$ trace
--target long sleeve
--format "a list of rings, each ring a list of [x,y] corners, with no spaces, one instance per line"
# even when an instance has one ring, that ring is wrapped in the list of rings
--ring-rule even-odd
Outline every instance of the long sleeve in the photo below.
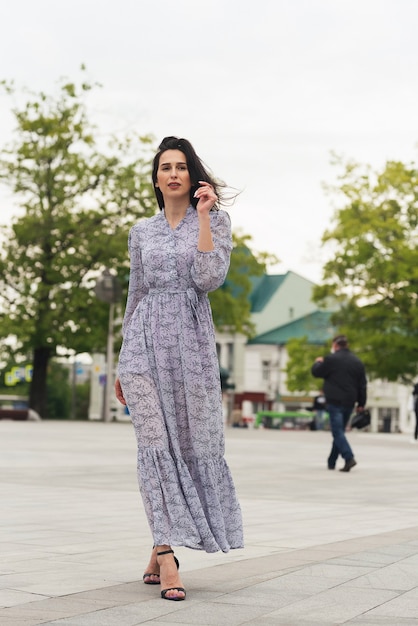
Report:
[[[319,378],[326,378],[329,374],[330,370],[328,357],[324,357],[326,358],[322,361],[317,361],[312,365],[311,372],[314,377]]]
[[[142,264],[138,224],[130,230],[128,241],[128,248],[131,261],[128,294],[122,328],[122,334],[124,335],[127,327],[140,300],[145,296],[148,291],[144,283],[144,273]]]
[[[191,271],[191,277],[197,288],[206,292],[213,291],[222,285],[225,280],[229,267],[232,244],[231,224],[229,215],[223,210],[211,213],[211,228],[214,246],[214,250],[209,252],[196,251]]]
[[[336,402],[341,403],[345,406],[352,406],[357,402],[359,406],[365,406],[367,395],[367,382],[364,365],[361,361],[347,349],[341,349],[332,354],[326,355],[323,361],[316,361],[312,366],[311,371],[313,376],[324,379],[324,392],[327,402],[331,404]]]

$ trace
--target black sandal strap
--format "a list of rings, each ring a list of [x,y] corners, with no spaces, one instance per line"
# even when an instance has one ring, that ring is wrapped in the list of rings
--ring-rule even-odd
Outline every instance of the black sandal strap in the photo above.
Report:
[[[179,601],[184,600],[186,596],[186,592],[184,588],[182,587],[170,587],[172,588],[168,588],[161,591],[161,596],[163,599],[170,600]],[[175,591],[182,592],[184,593],[184,597],[179,597],[178,596],[170,597],[165,595],[170,591]]]

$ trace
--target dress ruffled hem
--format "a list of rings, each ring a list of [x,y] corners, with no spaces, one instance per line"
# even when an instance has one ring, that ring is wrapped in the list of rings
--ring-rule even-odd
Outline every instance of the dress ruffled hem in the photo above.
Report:
[[[193,458],[186,462],[182,457],[176,458],[167,449],[155,448],[147,448],[138,450],[138,475],[141,492],[155,545],[183,546],[212,553],[219,551],[225,552],[243,547],[241,513],[229,468],[223,457]]]

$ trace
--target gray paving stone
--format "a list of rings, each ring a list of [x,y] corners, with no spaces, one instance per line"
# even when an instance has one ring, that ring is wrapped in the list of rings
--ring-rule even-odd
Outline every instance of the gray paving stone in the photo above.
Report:
[[[364,617],[357,617],[349,622],[350,624],[354,624],[362,626],[394,626],[394,621],[393,617],[372,617],[366,616]],[[415,619],[399,617],[397,615],[396,620],[396,626],[417,626],[418,622],[418,617]]]
[[[211,555],[176,547],[188,600],[177,603],[160,600],[158,587],[143,585],[141,578],[152,545],[139,496],[135,473],[136,451],[131,425],[73,422],[17,423],[0,421],[0,562],[0,626],[136,626],[140,624],[233,626],[242,624],[287,625],[385,624],[418,626],[418,501],[410,496],[416,491],[418,451],[409,445],[409,436],[349,433],[359,464],[349,475],[327,471],[325,461],[330,445],[329,433],[229,429],[226,434],[227,457],[237,485],[245,523],[246,549]],[[381,472],[381,458],[385,458],[385,476]]]
[[[369,616],[374,618],[377,617],[390,617],[394,620],[399,618],[408,619],[418,619],[418,590],[415,586],[415,588],[405,593],[399,595],[391,601],[381,605],[377,606],[370,611]]]
[[[55,620],[62,617],[83,615],[83,614],[92,612],[114,606],[118,603],[110,600],[107,601],[89,600],[71,597],[65,597],[56,599],[51,598],[43,602],[31,602],[27,603],[23,606],[0,610],[0,620],[3,619],[6,624],[8,620],[15,619],[19,616],[24,619],[41,620]]]
[[[192,604],[183,607],[174,614],[171,614],[164,617],[159,617],[156,623],[166,624],[168,622],[174,624],[180,624],[210,626],[217,626],[229,624],[231,626],[238,626],[245,623],[254,618],[263,615],[265,611],[264,607],[245,606],[237,604],[231,605],[219,604],[215,602],[209,603],[203,603],[196,604]],[[182,605],[187,603],[185,601]]]
[[[173,602],[167,607],[161,607],[160,603],[156,600],[149,600],[149,601],[94,611],[85,614],[53,621],[49,622],[50,626],[133,626],[148,622],[155,617],[162,618],[166,613],[170,615],[180,609],[179,604]]]
[[[394,596],[394,592],[377,590],[358,590],[346,586],[332,589],[314,595],[309,598],[294,602],[283,607],[268,615],[271,619],[276,618],[287,619],[289,624],[298,624],[304,620],[313,624],[323,624],[328,623],[339,624],[348,623],[352,618],[357,617],[378,604],[391,600]]]
[[[353,566],[354,565],[372,568],[376,568],[391,564],[395,561],[403,559],[403,556],[396,557],[392,554],[387,554],[380,552],[361,552],[359,553],[339,558],[332,559],[333,564]]]
[[[409,563],[407,558],[393,564],[382,567],[373,572],[367,574],[358,578],[352,582],[353,586],[360,586],[363,588],[386,589],[390,589],[398,591],[405,591],[413,589],[418,586],[418,568],[416,563]]]
[[[27,603],[31,603],[45,599],[48,596],[43,596],[36,594],[31,594],[26,592],[22,592],[14,589],[9,589],[8,588],[0,590],[0,607],[7,607],[23,605]]]

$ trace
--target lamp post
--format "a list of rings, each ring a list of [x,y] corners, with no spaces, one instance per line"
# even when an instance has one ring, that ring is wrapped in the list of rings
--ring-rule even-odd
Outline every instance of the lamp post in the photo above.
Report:
[[[115,304],[120,301],[122,293],[122,288],[117,276],[111,274],[110,270],[106,268],[98,279],[94,289],[96,295],[98,299],[109,304],[109,316],[107,340],[106,363],[106,381],[104,402],[103,417],[104,421],[108,422],[112,420],[111,411],[111,397],[113,376],[114,360],[114,352],[113,348],[114,338],[113,329]]]

